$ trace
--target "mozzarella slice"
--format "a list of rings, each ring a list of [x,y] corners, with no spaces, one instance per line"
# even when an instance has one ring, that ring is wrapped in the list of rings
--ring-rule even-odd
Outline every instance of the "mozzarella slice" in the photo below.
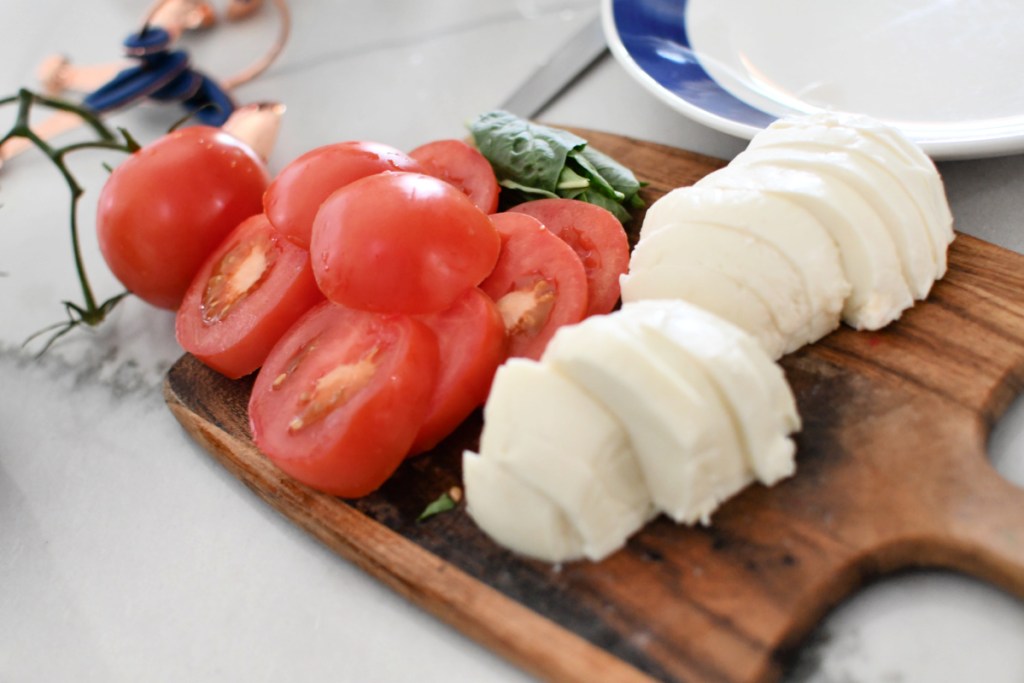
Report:
[[[768,146],[747,150],[736,157],[732,163],[738,166],[763,163],[819,173],[844,184],[858,193],[877,214],[891,237],[901,261],[903,275],[915,299],[924,300],[936,279],[937,266],[928,229],[919,210],[904,190],[873,168],[874,164],[866,163],[843,150],[827,151],[809,149],[793,144]]]
[[[811,305],[800,275],[778,250],[744,231],[717,224],[680,221],[669,224],[638,242],[630,258],[630,270],[641,271],[647,267],[707,268],[721,273],[761,296],[778,330],[784,338],[783,354],[795,350],[809,341],[807,331],[811,318]]]
[[[484,425],[480,445],[481,458],[498,462],[505,470],[539,492],[563,511],[568,522],[574,526],[583,544],[583,553],[592,560],[599,560],[620,548],[629,536],[640,528],[650,516],[651,506],[644,481],[626,434],[618,420],[581,388],[549,366],[523,359],[510,359],[497,371],[484,413]]]
[[[707,522],[713,509],[752,479],[736,435],[717,397],[695,387],[651,354],[637,338],[622,329],[624,319],[613,315],[591,317],[578,324],[559,329],[545,350],[541,360],[562,372],[590,393],[621,421],[629,436],[651,499],[656,507],[680,523]]]
[[[701,179],[697,185],[703,186],[761,190],[790,198],[811,212],[832,235],[838,247],[845,275],[852,287],[851,294],[844,303],[843,320],[856,329],[878,329],[898,318],[904,310],[912,305],[913,297],[903,276],[900,259],[892,239],[876,212],[855,192],[843,184],[816,173],[768,164],[747,166],[728,166]]]
[[[581,558],[584,554],[582,541],[562,510],[541,493],[507,471],[500,463],[466,450],[463,455],[463,481],[466,497],[468,514],[483,531],[500,545],[527,556],[549,562],[557,563]]]
[[[738,328],[700,308],[678,301],[643,301],[625,304],[619,314],[640,320],[650,346],[666,353],[685,355],[707,372],[731,413],[751,469],[762,483],[770,486],[795,471],[795,446],[789,435],[802,427],[792,392],[781,369],[751,337]]]
[[[786,340],[776,326],[768,306],[760,295],[743,284],[717,270],[696,266],[683,268],[670,266],[654,266],[628,272],[620,278],[621,298],[625,302],[647,299],[680,299],[706,309],[731,322],[755,337],[770,356],[777,359],[783,355],[787,344]]]
[[[667,224],[678,220],[714,222],[743,230],[778,249],[801,275],[811,310],[806,335],[808,343],[817,341],[838,327],[843,306],[851,288],[844,274],[835,241],[814,216],[790,200],[759,190],[730,189],[705,186],[676,188],[653,203],[647,212],[640,234],[640,243]]]
[[[892,127],[865,116],[839,113],[821,113],[808,116],[793,117],[778,120],[755,136],[747,149],[755,149],[768,146],[798,144],[811,142],[832,148],[851,151],[869,158],[889,172],[892,179],[912,197],[928,229],[936,265],[936,278],[941,278],[946,271],[948,246],[954,238],[953,219],[941,178],[933,162],[921,149]]]

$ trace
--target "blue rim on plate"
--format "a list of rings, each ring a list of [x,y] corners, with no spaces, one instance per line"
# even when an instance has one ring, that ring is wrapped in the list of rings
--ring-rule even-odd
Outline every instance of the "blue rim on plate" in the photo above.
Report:
[[[686,29],[685,14],[687,0],[605,0],[603,10],[604,27],[610,50],[633,77],[638,79],[652,92],[671,106],[697,121],[723,132],[748,139],[777,118],[751,106],[724,90],[705,70],[692,50]]]
[[[622,67],[647,90],[671,107],[687,117],[712,129],[748,140],[778,117],[766,112],[735,96],[718,83],[702,66],[687,34],[686,15],[688,0],[602,0],[602,22],[609,48]],[[903,131],[935,159],[979,158],[1024,152],[1024,113],[1009,118],[956,122],[946,125],[921,126]],[[821,110],[808,103],[806,111]],[[790,109],[780,101],[780,109]]]

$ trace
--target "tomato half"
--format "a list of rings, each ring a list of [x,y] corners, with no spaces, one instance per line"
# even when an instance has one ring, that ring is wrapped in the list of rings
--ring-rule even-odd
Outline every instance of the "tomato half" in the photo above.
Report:
[[[314,274],[322,291],[332,301],[357,309],[384,312],[419,314],[438,312],[451,306],[468,289],[475,286],[490,273],[498,257],[501,242],[491,222],[465,195],[444,181],[423,174],[384,172],[355,181],[333,193],[320,207],[315,221],[310,249]]]
[[[587,315],[608,313],[614,308],[620,296],[619,277],[628,270],[630,254],[627,235],[618,219],[606,209],[580,200],[547,198],[528,202],[512,207],[511,211],[524,213],[538,219],[546,228],[569,244],[582,260],[587,277],[589,301]]]
[[[486,214],[497,212],[500,188],[492,166],[480,151],[462,140],[454,139],[445,139],[426,143],[410,152],[410,156],[421,164],[425,173],[439,178],[452,184],[465,194]]]
[[[213,369],[231,378],[247,375],[259,368],[275,343],[304,312],[323,299],[313,276],[307,251],[289,242],[274,229],[262,213],[241,223],[201,267],[186,294],[176,316],[176,335],[180,345]]]
[[[254,442],[284,472],[317,490],[344,497],[361,497],[378,488],[403,461],[424,419],[436,383],[439,361],[437,340],[425,324],[410,317],[354,311],[326,301],[310,310],[291,328],[271,352],[256,378],[248,407]]]
[[[452,307],[442,312],[421,318],[437,336],[440,353],[440,373],[427,416],[416,437],[409,454],[416,454],[429,450],[450,434],[478,407],[486,400],[495,372],[506,356],[506,341],[504,324],[494,302],[478,288],[471,288]]]
[[[309,248],[313,222],[320,205],[336,190],[358,179],[385,171],[420,171],[420,164],[399,150],[384,144],[370,141],[348,141],[318,147],[302,155],[287,165],[271,183],[264,198],[264,210],[273,225],[296,244]]]
[[[509,342],[508,355],[539,359],[547,343],[560,326],[581,321],[587,309],[587,284],[583,264],[571,247],[548,230],[536,219],[521,213],[505,213],[492,214],[491,219],[501,236],[502,250],[493,272],[480,286],[496,303],[504,322]]]
[[[133,293],[154,306],[176,309],[195,274],[209,255],[238,224],[261,211],[263,194],[269,181],[264,165],[249,147],[232,136],[216,128],[198,126],[176,130],[134,153],[112,172],[102,189],[98,199],[97,229],[100,249],[113,274]]]

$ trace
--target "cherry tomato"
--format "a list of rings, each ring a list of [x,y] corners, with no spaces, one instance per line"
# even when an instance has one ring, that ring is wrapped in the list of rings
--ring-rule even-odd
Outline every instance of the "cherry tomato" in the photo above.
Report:
[[[250,148],[232,136],[216,128],[197,126],[172,132],[133,154],[113,171],[101,191],[98,202],[97,229],[101,252],[114,275],[133,293],[154,306],[176,309],[195,274],[208,256],[240,222],[261,211],[263,193],[269,181],[264,165]]]
[[[499,259],[492,273],[479,287],[496,302],[504,322],[509,341],[508,355],[538,359],[552,336],[560,326],[581,321],[587,309],[587,284],[583,264],[571,247],[548,230],[536,219],[521,213],[503,212],[490,217],[501,236],[502,248]]]
[[[506,356],[506,344],[504,324],[494,302],[478,288],[471,288],[448,310],[421,318],[434,332],[438,341],[441,361],[440,373],[427,416],[416,437],[409,454],[417,454],[431,449],[458,427],[470,414],[486,400],[495,372]]]
[[[465,194],[486,214],[497,212],[500,188],[492,166],[479,150],[463,141],[456,139],[445,139],[427,143],[410,152],[410,156],[421,164],[424,172],[453,184]]]
[[[264,198],[264,209],[272,224],[293,242],[305,248],[309,247],[313,222],[320,205],[336,190],[358,179],[384,171],[420,171],[420,165],[406,154],[385,144],[367,141],[349,141],[323,146],[309,151],[288,164],[271,183]]]
[[[620,222],[607,210],[595,205],[578,200],[549,198],[526,202],[509,210],[536,217],[546,228],[569,244],[582,260],[587,277],[589,303],[587,315],[608,313],[614,308],[620,296],[619,277],[628,270],[630,254],[627,236]]]
[[[283,334],[304,312],[323,299],[312,274],[308,253],[285,239],[275,230],[263,214],[258,214],[241,223],[202,266],[185,295],[176,317],[176,335],[181,346],[212,368],[232,379],[252,373],[261,365],[272,347]]]
[[[362,497],[379,487],[403,461],[426,415],[438,374],[438,342],[426,324],[410,317],[355,311],[326,301],[310,310],[289,330],[271,352],[256,378],[248,407],[254,442],[284,472],[317,490],[343,497]]]
[[[314,225],[310,250],[314,274],[321,289],[331,301],[356,309],[398,313],[419,314],[438,312],[449,307],[468,289],[475,286],[490,273],[498,257],[500,238],[490,220],[462,193],[444,181],[424,174],[385,172],[358,180],[334,192],[320,207]]]

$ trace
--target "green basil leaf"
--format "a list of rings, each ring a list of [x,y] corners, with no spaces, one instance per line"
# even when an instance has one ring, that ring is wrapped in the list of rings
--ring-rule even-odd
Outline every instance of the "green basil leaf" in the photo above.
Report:
[[[557,194],[564,197],[568,193],[576,193],[589,188],[591,184],[588,178],[576,173],[569,165],[562,169],[557,186]]]
[[[442,513],[450,511],[456,508],[457,504],[450,494],[446,491],[434,501],[427,505],[421,514],[417,517],[417,522],[421,521]]]
[[[493,111],[480,115],[468,125],[477,149],[489,160],[502,189],[501,205],[506,208],[520,202],[547,197],[573,198],[595,204],[610,211],[623,223],[632,219],[628,210],[644,206],[638,194],[642,186],[630,170],[607,155],[588,146],[587,141],[572,132],[532,123],[505,111]]]
[[[522,185],[512,180],[505,179],[498,183],[501,187],[516,191],[528,195],[538,195],[531,197],[532,199],[543,198],[559,198],[558,194],[539,188]]]
[[[592,181],[595,189],[610,198],[620,202],[625,199],[625,195],[614,188],[601,174],[597,168],[590,163],[585,154],[585,149],[581,151],[575,151],[570,154],[570,160],[579,166],[584,175]]]
[[[534,187],[551,192],[556,192],[558,180],[570,151],[586,145],[586,141],[572,133],[534,124],[504,111],[494,111],[482,115],[472,122],[469,127],[476,146],[491,163],[499,180],[511,179],[523,186]]]
[[[581,153],[605,180],[618,192],[626,198],[636,196],[642,186],[632,172],[627,168],[607,155],[600,151],[588,146]]]
[[[631,220],[631,216],[627,210],[620,204],[616,201],[599,192],[591,190],[580,195],[575,198],[604,208],[613,214],[620,222],[624,223]]]

